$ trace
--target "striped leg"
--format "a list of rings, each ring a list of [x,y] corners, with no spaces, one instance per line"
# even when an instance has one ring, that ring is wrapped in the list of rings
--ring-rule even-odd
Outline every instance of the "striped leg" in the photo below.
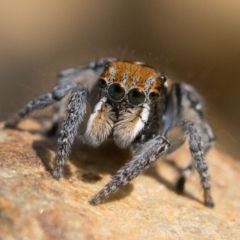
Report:
[[[188,85],[189,84],[175,82],[171,86],[167,98],[167,104],[165,112],[165,118],[164,131],[169,128],[172,129],[178,126],[182,126],[183,131],[182,135],[183,137],[178,139],[170,138],[171,146],[169,150],[172,152],[178,148],[186,137],[189,136],[189,144],[192,157],[192,160],[183,171],[176,185],[178,193],[184,191],[184,185],[187,179],[191,172],[191,168],[196,168],[200,176],[201,183],[204,190],[204,200],[205,204],[209,207],[213,207],[213,202],[211,197],[210,188],[210,180],[207,163],[205,159],[205,155],[206,151],[210,148],[211,144],[214,140],[214,136],[210,127],[206,122],[204,109],[203,102],[201,97],[192,86]]]
[[[168,140],[163,136],[159,136],[154,139],[155,140],[149,140],[151,141],[151,145],[142,152],[137,155],[134,156],[134,158],[119,170],[116,175],[114,175],[111,181],[98,193],[92,198],[90,202],[92,205],[96,205],[100,203],[110,195],[119,189],[120,187],[125,185],[140,174],[147,169],[153,164],[154,164],[157,159],[162,156],[165,155],[170,144]]]
[[[45,94],[31,101],[23,108],[12,118],[5,123],[5,127],[14,127],[18,124],[21,119],[35,110],[43,109],[44,108],[55,103],[55,102],[59,101],[64,97],[71,91],[73,87],[70,85],[59,85],[54,88],[52,92]]]
[[[190,122],[184,122],[182,125],[184,129],[188,132],[189,136],[189,145],[193,161],[194,166],[198,172],[200,177],[200,181],[204,191],[204,204],[209,207],[213,207],[214,203],[211,196],[211,190],[210,177],[208,169],[208,166],[204,155],[205,155],[201,137],[200,134],[194,124]]]
[[[63,169],[66,161],[70,153],[72,144],[73,144],[74,139],[78,131],[78,128],[81,122],[86,111],[86,103],[87,95],[86,90],[79,86],[74,88],[72,92],[65,116],[61,127],[60,132],[58,139],[57,149],[56,153],[55,164],[53,175],[54,178],[57,179],[61,178],[63,175]]]

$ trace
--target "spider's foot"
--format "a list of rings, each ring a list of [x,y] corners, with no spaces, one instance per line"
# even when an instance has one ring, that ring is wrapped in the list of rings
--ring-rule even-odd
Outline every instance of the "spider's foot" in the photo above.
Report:
[[[99,195],[98,194],[94,196],[89,202],[91,205],[95,206],[101,203],[101,201]]]
[[[53,174],[53,178],[57,180],[58,180],[63,177],[63,172],[58,170],[57,168],[56,170],[54,170]]]
[[[213,208],[215,204],[214,203],[212,199],[209,200],[204,202],[204,205],[210,208]]]
[[[210,193],[210,189],[204,189],[204,205],[210,208],[213,208],[214,206],[214,202],[212,198]]]

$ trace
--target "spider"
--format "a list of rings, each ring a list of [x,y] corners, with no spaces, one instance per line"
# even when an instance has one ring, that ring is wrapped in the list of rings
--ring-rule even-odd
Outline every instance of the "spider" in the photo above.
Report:
[[[214,203],[211,196],[211,187],[208,166],[204,156],[214,141],[214,135],[211,128],[206,121],[201,97],[192,86],[166,78],[163,74],[140,62],[133,62],[104,58],[81,67],[68,69],[59,73],[56,85],[52,91],[31,101],[6,123],[6,127],[15,127],[21,119],[34,110],[42,109],[50,105],[54,105],[53,124],[49,131],[50,135],[55,134],[60,125],[53,175],[54,179],[60,179],[64,174],[63,169],[70,152],[75,137],[80,134],[82,142],[98,148],[109,136],[120,148],[130,148],[134,157],[114,175],[109,183],[91,199],[90,204],[96,205],[102,202],[111,194],[136,177],[155,163],[157,159],[165,157],[180,147],[188,139],[192,160],[182,172],[176,185],[177,191],[183,192],[185,183],[193,167],[198,171],[204,194],[204,204],[208,207],[213,207]],[[83,118],[86,117],[87,105],[91,106],[91,112],[84,130],[78,131],[84,124]],[[180,129],[180,135],[176,139],[171,133],[176,128]]]

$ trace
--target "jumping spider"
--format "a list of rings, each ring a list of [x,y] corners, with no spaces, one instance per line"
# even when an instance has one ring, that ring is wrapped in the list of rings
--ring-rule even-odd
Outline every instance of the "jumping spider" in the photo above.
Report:
[[[214,140],[214,136],[210,127],[205,120],[201,97],[192,87],[184,83],[172,81],[159,72],[139,62],[118,61],[114,59],[101,59],[86,66],[77,68],[68,69],[59,73],[57,84],[52,91],[31,101],[12,118],[6,124],[7,128],[16,126],[21,119],[34,110],[41,109],[53,104],[54,106],[53,125],[49,133],[53,134],[57,131],[59,123],[61,123],[57,146],[53,176],[56,180],[62,177],[65,163],[69,155],[74,139],[79,133],[79,124],[82,128],[88,104],[93,108],[84,131],[81,135],[81,140],[92,146],[97,147],[103,143],[110,136],[118,147],[123,148],[131,147],[133,158],[114,175],[109,183],[91,199],[90,203],[96,205],[100,203],[111,194],[146,170],[158,159],[166,156],[177,149],[188,139],[192,158],[189,164],[183,171],[177,183],[177,191],[183,191],[185,182],[192,168],[196,168],[199,174],[202,187],[204,191],[204,202],[206,206],[213,208],[214,204],[211,196],[208,166],[204,156]],[[181,137],[171,139],[171,131],[175,128],[181,128]]]

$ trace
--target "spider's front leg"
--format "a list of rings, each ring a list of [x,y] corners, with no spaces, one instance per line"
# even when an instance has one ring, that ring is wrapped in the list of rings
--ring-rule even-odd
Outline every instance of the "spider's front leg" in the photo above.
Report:
[[[144,148],[144,144],[142,147],[142,151],[137,153],[130,162],[129,162],[124,166],[113,176],[111,181],[97,194],[92,198],[90,202],[92,205],[96,205],[100,203],[105,199],[109,197],[112,193],[118,190],[121,186],[125,185],[144,171],[148,169],[151,165],[155,163],[157,159],[167,153],[170,144],[168,140],[165,136],[158,136],[150,142],[150,146]],[[145,144],[149,143],[149,142],[145,143]]]
[[[54,178],[57,179],[61,178],[63,175],[63,171],[64,165],[69,155],[74,139],[77,134],[79,125],[81,122],[86,111],[86,105],[87,93],[85,89],[79,86],[78,86],[73,89],[64,119],[61,127],[60,132],[58,139],[54,170],[53,175]]]

